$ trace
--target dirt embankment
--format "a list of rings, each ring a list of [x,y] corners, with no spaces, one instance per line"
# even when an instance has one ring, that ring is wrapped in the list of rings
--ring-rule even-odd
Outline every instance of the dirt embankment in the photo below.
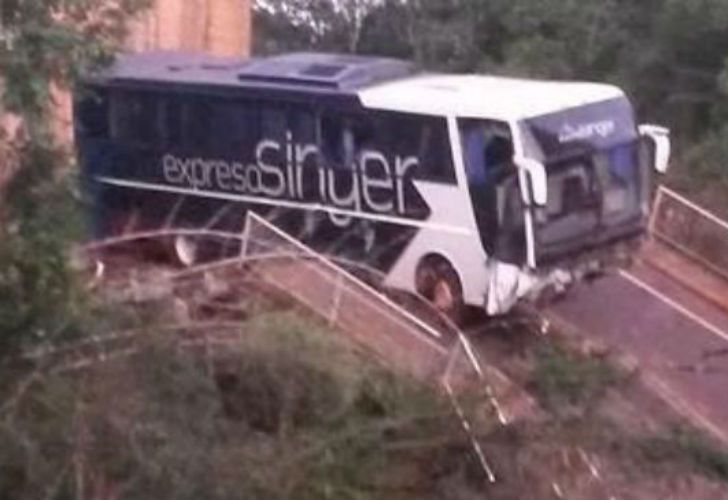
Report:
[[[539,406],[534,413],[503,426],[491,423],[476,429],[477,438],[497,480],[491,484],[484,477],[465,435],[460,434],[455,420],[443,420],[432,428],[382,434],[374,449],[372,442],[360,450],[366,462],[373,448],[380,462],[386,456],[388,466],[360,469],[361,474],[347,471],[356,491],[393,495],[399,498],[435,498],[550,499],[559,498],[601,500],[617,499],[651,500],[676,499],[719,500],[728,497],[728,455],[688,427],[641,384],[638,371],[605,348],[551,331],[547,336],[528,318],[516,315],[501,322],[475,325],[470,333],[485,360],[499,367],[511,380],[530,393]],[[145,268],[120,281],[135,289],[125,300],[154,304],[177,321],[197,323],[209,329],[233,327],[235,338],[253,337],[256,317],[287,309],[289,322],[276,339],[257,336],[259,344],[243,342],[242,347],[260,349],[270,342],[276,342],[293,354],[285,344],[289,329],[332,336],[337,343],[351,341],[346,334],[329,329],[290,301],[282,300],[281,290],[271,291],[255,281],[255,276],[229,272],[202,273],[169,287],[165,276]],[[234,408],[238,419],[259,419],[260,411],[269,412],[276,388],[267,382],[248,388],[240,386],[240,378],[222,378],[236,390],[223,393],[222,404]],[[352,343],[340,355],[344,367],[358,367],[344,376],[361,381],[364,371],[382,369],[377,361],[364,359],[372,353]],[[227,365],[240,366],[238,355],[217,346],[213,348]],[[268,449],[271,464],[283,460],[288,444]],[[311,366],[339,363],[333,350]],[[291,394],[318,382],[303,376]],[[469,409],[475,414],[485,409],[477,398]],[[337,440],[333,441],[331,453],[343,452]],[[375,414],[372,426],[388,425]],[[242,450],[251,444],[244,440],[235,442]],[[303,462],[302,467],[317,466],[315,461]],[[403,375],[391,372],[392,382]],[[346,416],[335,425],[348,425]],[[263,299],[272,292],[272,302]],[[421,405],[418,411],[431,411]]]

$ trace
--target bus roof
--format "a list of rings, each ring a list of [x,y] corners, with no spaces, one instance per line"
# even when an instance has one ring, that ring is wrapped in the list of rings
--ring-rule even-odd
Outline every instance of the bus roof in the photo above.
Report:
[[[358,89],[378,83],[404,77],[413,73],[413,65],[405,61],[389,58],[334,54],[306,53],[295,53],[270,57],[245,59],[220,57],[194,53],[164,51],[120,56],[115,63],[101,76],[101,80],[108,83],[123,82],[166,83],[264,89],[353,94]]]
[[[581,82],[547,81],[476,75],[415,74],[413,64],[401,60],[377,57],[318,53],[296,53],[269,57],[245,59],[216,57],[197,53],[173,52],[151,52],[142,54],[120,56],[114,65],[100,75],[100,81],[111,85],[139,84],[162,86],[166,84],[246,89],[260,91],[286,91],[301,94],[323,94],[357,97],[365,107],[415,113],[487,118],[508,121],[528,118],[623,96],[620,88],[604,84]]]
[[[366,107],[405,111],[479,118],[487,118],[507,121],[524,119],[544,115],[587,104],[622,97],[624,93],[615,86],[595,83],[562,81],[547,81],[476,75],[421,75],[409,79],[377,85],[361,91],[359,96]]]

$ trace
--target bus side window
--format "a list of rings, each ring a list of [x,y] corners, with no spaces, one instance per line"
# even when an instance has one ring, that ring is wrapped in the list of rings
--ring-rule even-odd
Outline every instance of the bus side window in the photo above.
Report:
[[[114,92],[111,97],[110,116],[110,134],[113,139],[119,141],[127,141],[132,125],[131,120],[132,118],[127,105],[127,93]]]
[[[243,160],[251,162],[255,160],[256,147],[262,136],[262,105],[260,101],[246,100],[241,100],[239,104],[241,128],[240,145]]]
[[[288,111],[288,125],[293,137],[294,142],[298,144],[315,144],[317,139],[316,121],[316,117],[314,113],[311,109],[304,107],[291,107]]]
[[[346,163],[345,159],[344,126],[344,118],[339,114],[328,112],[323,112],[319,118],[319,147],[324,165],[329,168],[344,168]]]
[[[244,146],[244,139],[247,130],[251,129],[252,118],[250,117],[246,106],[239,101],[234,101],[227,99],[221,99],[212,103],[212,127],[211,146],[215,153],[230,156],[235,156],[240,154]]]
[[[456,179],[454,170],[446,120],[442,118],[411,114],[385,112],[377,114],[377,143],[385,146],[386,155],[391,158],[399,156],[402,160],[413,157],[417,159],[417,167],[413,172],[414,178],[425,181],[454,184]]]
[[[261,140],[266,139],[281,142],[285,137],[287,126],[287,120],[285,111],[282,107],[272,106],[266,106],[262,108],[261,121]]]
[[[509,135],[504,134],[500,131],[492,131],[485,150],[485,163],[497,171],[510,166],[513,160],[513,147],[511,139]]]
[[[462,156],[472,204],[482,243],[486,252],[505,262],[521,264],[525,254],[523,248],[523,216],[516,170],[513,166],[513,149],[509,127],[507,123],[486,120],[462,118],[458,120],[461,140]]]
[[[384,112],[378,115],[377,126],[377,143],[383,145],[385,155],[392,163],[397,156],[403,160],[413,157],[417,159],[417,166],[407,172],[407,176],[419,177],[421,175],[420,168],[421,167],[419,153],[421,128],[417,116],[408,114]]]
[[[139,92],[129,92],[123,91],[111,96],[111,135],[114,139],[131,144],[144,145],[154,145],[158,139],[158,116],[159,98],[152,94]]]
[[[318,142],[324,164],[330,167],[349,170],[356,168],[362,150],[367,148],[381,150],[381,145],[376,141],[371,122],[365,114],[343,113],[324,111],[319,116]]]
[[[480,184],[487,182],[498,182],[503,176],[515,172],[512,167],[513,157],[513,145],[508,125],[504,123],[473,119],[460,119],[459,123],[463,153],[467,177],[471,183]]]
[[[422,126],[419,141],[418,155],[420,163],[420,167],[417,179],[454,184],[456,180],[452,158],[452,151],[450,144],[447,123],[445,118],[428,118],[422,118]]]
[[[161,112],[161,141],[165,147],[178,147],[182,142],[182,103],[180,98],[174,97],[169,97],[163,102]]]
[[[106,96],[93,91],[89,91],[76,101],[74,111],[77,130],[80,135],[87,138],[107,138],[109,133],[109,104]]]
[[[191,146],[197,149],[206,150],[211,146],[211,139],[213,135],[222,132],[217,130],[213,130],[212,124],[213,112],[213,108],[207,98],[196,97],[186,102],[182,110],[183,142],[187,146]]]

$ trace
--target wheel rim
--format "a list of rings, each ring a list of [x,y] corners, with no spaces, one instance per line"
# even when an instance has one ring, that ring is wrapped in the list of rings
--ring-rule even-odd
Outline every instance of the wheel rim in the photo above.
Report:
[[[438,280],[435,284],[432,295],[432,301],[436,308],[442,311],[450,311],[453,307],[454,299],[454,295],[449,284],[444,280]]]
[[[186,266],[190,266],[196,263],[198,246],[194,239],[186,236],[177,236],[174,243],[174,247],[177,258],[182,265]]]

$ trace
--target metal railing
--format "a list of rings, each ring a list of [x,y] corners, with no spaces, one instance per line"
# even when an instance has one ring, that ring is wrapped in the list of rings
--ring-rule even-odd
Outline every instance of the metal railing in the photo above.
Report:
[[[495,482],[495,474],[476,436],[485,419],[501,426],[511,420],[498,400],[501,389],[509,380],[494,367],[482,364],[466,336],[450,321],[438,312],[423,297],[410,297],[416,304],[415,310],[406,307],[351,270],[357,269],[367,276],[382,278],[381,272],[367,266],[317,252],[256,213],[248,210],[242,233],[230,234],[214,230],[209,225],[199,229],[176,228],[171,220],[157,231],[133,232],[87,246],[90,254],[117,245],[125,245],[139,239],[169,239],[179,237],[226,239],[239,243],[240,254],[165,274],[166,289],[174,290],[174,284],[192,277],[215,273],[230,277],[244,269],[244,274],[285,294],[315,313],[339,331],[344,332],[395,370],[408,372],[417,378],[440,386],[450,402],[488,481]],[[140,332],[120,336],[114,335],[52,349],[47,352],[26,353],[33,359],[45,358],[61,370],[83,369],[95,363],[133,354],[137,351],[133,338]],[[179,339],[180,346],[202,346],[209,349],[228,338],[191,338],[182,334]],[[188,324],[172,327],[183,334]],[[476,405],[477,415],[468,414]],[[160,277],[146,276],[153,280]]]
[[[650,236],[661,242],[665,243],[719,275],[728,279],[728,221],[723,220],[715,214],[693,202],[684,196],[668,188],[661,186],[658,190],[654,201],[653,210],[649,224],[649,232]]]
[[[439,329],[427,323],[380,291],[356,276],[330,258],[314,251],[257,214],[249,212],[244,231],[244,244],[241,249],[241,262],[254,262],[254,271],[278,288],[287,292],[337,328],[346,331],[370,349],[381,354],[385,360],[419,377],[429,378],[441,385],[448,397],[488,481],[493,482],[497,479],[476,436],[473,419],[467,415],[458,388],[467,385],[476,387],[484,402],[489,405],[499,424],[504,425],[510,420],[496,398],[487,373],[495,368],[483,367],[468,339],[457,327],[445,318],[440,318],[447,328]],[[271,252],[278,256],[290,256],[289,265],[279,259],[274,262],[256,258]]]

